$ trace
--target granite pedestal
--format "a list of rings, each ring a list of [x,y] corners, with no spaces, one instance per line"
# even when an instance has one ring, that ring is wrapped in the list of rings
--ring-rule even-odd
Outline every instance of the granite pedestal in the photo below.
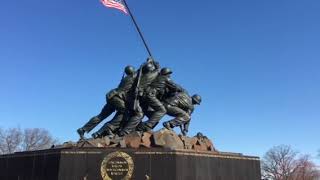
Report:
[[[148,180],[260,180],[260,160],[256,157],[244,156],[240,154],[211,152],[203,152],[191,150],[168,150],[161,148],[141,148],[137,149],[101,148],[61,148],[30,152],[24,152],[0,156],[0,179],[3,180],[107,180],[112,179],[116,180],[121,179]]]

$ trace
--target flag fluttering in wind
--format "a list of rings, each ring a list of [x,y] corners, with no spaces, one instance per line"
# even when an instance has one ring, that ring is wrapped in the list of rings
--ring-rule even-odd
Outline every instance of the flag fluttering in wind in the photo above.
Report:
[[[104,5],[107,7],[111,8],[115,8],[120,10],[124,12],[126,14],[127,14],[127,10],[125,6],[122,2],[121,0],[101,0],[101,1],[103,4]]]
[[[114,8],[120,10],[126,14],[130,15],[130,16],[132,20],[134,25],[135,25],[136,29],[139,34],[142,41],[150,57],[152,58],[152,55],[150,50],[147,44],[139,27],[127,3],[126,4],[126,0],[100,0],[104,6],[111,8]]]

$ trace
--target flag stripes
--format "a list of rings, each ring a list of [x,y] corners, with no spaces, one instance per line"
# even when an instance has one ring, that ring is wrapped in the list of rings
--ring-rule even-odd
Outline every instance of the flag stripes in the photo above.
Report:
[[[106,6],[106,7],[119,9],[120,10],[126,14],[127,14],[127,10],[124,4],[122,4],[122,2],[118,0],[101,0],[102,4]]]

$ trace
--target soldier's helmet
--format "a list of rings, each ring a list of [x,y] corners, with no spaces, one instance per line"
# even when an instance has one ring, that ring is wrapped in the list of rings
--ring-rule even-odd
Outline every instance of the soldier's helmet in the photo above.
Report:
[[[154,67],[153,63],[146,63],[143,67],[143,71],[144,73],[151,72],[155,70],[155,65]]]
[[[192,97],[192,101],[196,104],[200,105],[200,104],[202,100],[200,95],[196,94],[195,93]]]
[[[147,59],[147,63],[151,63],[155,60],[151,57],[148,57]]]
[[[132,66],[129,65],[125,67],[125,73],[128,75],[134,74],[135,70],[133,66]]]
[[[163,75],[167,75],[172,74],[172,73],[171,69],[167,68],[162,68],[160,74]]]

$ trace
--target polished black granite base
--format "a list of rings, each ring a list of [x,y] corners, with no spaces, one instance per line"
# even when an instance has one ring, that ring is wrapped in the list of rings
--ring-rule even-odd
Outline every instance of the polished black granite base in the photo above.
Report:
[[[168,150],[161,148],[142,149],[96,148],[65,148],[61,149],[53,149],[30,152],[24,152],[0,156],[0,179],[3,180],[110,180],[130,179],[139,180],[239,180],[260,180],[260,163],[259,158],[230,153],[205,152],[201,152],[182,150]]]

